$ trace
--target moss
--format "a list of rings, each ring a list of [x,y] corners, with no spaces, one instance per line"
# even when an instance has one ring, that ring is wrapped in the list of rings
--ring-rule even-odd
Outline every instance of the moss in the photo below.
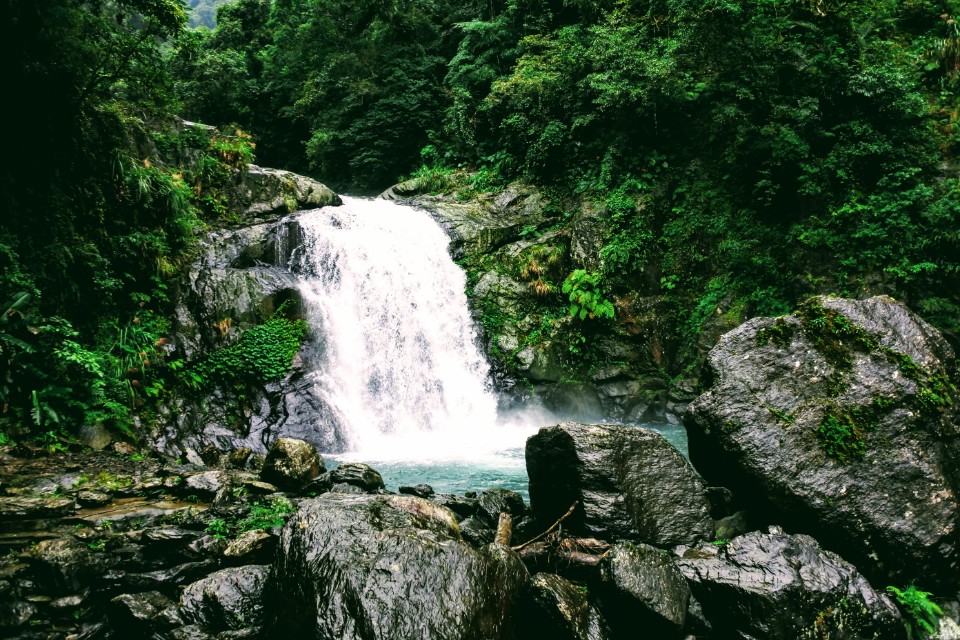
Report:
[[[864,457],[866,452],[866,436],[876,429],[882,419],[889,414],[895,404],[893,399],[882,396],[876,396],[867,407],[852,407],[835,406],[828,408],[821,421],[817,431],[818,440],[826,453],[842,462],[847,462]]]
[[[852,322],[838,311],[823,307],[814,297],[802,303],[796,315],[800,318],[805,335],[812,341],[815,347],[832,366],[846,371],[853,367],[853,352],[869,353],[879,350],[879,344],[876,338],[862,327]]]
[[[766,327],[757,332],[757,341],[759,346],[764,346],[771,342],[778,347],[784,347],[790,344],[794,336],[796,327],[792,324],[788,323],[784,318],[777,318],[772,326]]]
[[[788,426],[793,424],[797,417],[793,414],[779,409],[775,407],[769,405],[765,405],[768,411]]]

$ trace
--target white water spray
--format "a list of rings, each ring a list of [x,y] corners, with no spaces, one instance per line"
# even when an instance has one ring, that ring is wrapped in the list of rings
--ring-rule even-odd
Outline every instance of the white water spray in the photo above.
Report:
[[[509,447],[518,447],[540,422],[531,421],[529,426],[498,423],[497,400],[488,382],[488,367],[468,311],[464,272],[450,259],[446,234],[425,212],[386,201],[344,198],[344,205],[307,212],[297,219],[302,232],[301,244],[291,257],[290,267],[301,276],[301,292],[306,303],[308,320],[318,341],[314,375],[317,394],[324,399],[347,442],[351,455],[360,460],[419,460],[461,458],[475,460]]]

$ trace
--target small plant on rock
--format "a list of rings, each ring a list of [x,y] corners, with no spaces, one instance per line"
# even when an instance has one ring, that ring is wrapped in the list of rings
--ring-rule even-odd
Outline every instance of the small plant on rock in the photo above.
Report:
[[[895,596],[904,617],[909,640],[933,637],[939,625],[939,621],[943,614],[942,608],[930,599],[931,593],[919,590],[912,584],[902,590],[890,585],[886,589]]]

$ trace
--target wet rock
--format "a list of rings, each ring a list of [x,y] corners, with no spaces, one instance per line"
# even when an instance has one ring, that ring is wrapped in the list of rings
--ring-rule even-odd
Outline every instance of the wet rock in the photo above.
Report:
[[[621,543],[613,546],[600,563],[599,601],[606,618],[617,633],[627,636],[631,629],[642,628],[652,637],[660,639],[680,638],[685,625],[690,596],[690,589],[684,576],[668,553],[650,546],[639,544]]]
[[[46,593],[54,595],[67,595],[76,593],[88,586],[92,578],[104,572],[104,560],[91,552],[85,544],[65,538],[42,541],[30,550],[28,560],[33,568],[33,573],[38,583]]]
[[[750,531],[750,525],[747,513],[744,510],[716,521],[716,527],[715,536],[717,540],[722,540],[726,541]]]
[[[460,519],[465,519],[474,516],[478,510],[478,499],[450,494],[437,494],[430,499],[434,503],[449,509]]]
[[[181,492],[191,495],[195,495],[201,498],[208,499],[214,498],[216,494],[229,484],[229,476],[223,472],[214,470],[187,476],[182,484]]]
[[[691,459],[703,476],[731,487],[751,513],[762,513],[793,530],[810,534],[876,579],[906,583],[921,575],[930,584],[957,585],[960,580],[960,432],[954,415],[959,404],[946,376],[954,365],[953,352],[941,334],[899,303],[883,296],[860,301],[821,297],[804,306],[798,315],[774,319],[756,317],[723,337],[708,357],[714,385],[693,403],[685,417]]]
[[[703,482],[682,455],[658,433],[644,429],[568,422],[542,429],[527,441],[526,454],[531,506],[539,521],[546,525],[556,521],[576,502],[578,508],[563,524],[575,532],[610,540],[631,540],[662,546],[670,546],[713,537],[713,524]]]
[[[136,594],[123,594],[111,599],[108,609],[108,615],[112,628],[131,637],[139,636],[143,637],[155,629],[157,625],[155,620],[161,612],[172,605],[173,601],[157,591],[150,591]]]
[[[193,552],[202,556],[215,557],[223,554],[228,544],[226,540],[210,535],[204,535],[192,542],[188,548]]]
[[[458,523],[462,538],[474,546],[483,546],[493,542],[495,535],[495,530],[478,518],[474,517],[470,517]]]
[[[549,638],[553,640],[606,640],[613,637],[604,619],[589,602],[584,590],[565,579],[554,574],[538,573],[532,577],[522,600],[522,614],[518,629],[518,638]]]
[[[93,491],[81,491],[77,493],[77,500],[82,507],[100,507],[109,504],[114,499],[108,494],[103,492]]]
[[[116,578],[115,582],[123,588],[136,591],[163,590],[169,591],[174,587],[182,586],[193,582],[217,568],[217,564],[211,560],[190,562],[143,573],[122,573],[113,574]]]
[[[899,639],[906,637],[898,609],[886,595],[875,591],[853,566],[831,552],[820,550],[816,540],[804,535],[785,535],[776,527],[768,533],[753,532],[734,539],[723,547],[707,544],[684,550],[677,563],[718,637],[759,638],[774,640],[791,640],[804,637],[869,638]]]
[[[262,565],[247,565],[242,567],[228,568],[212,573],[207,577],[186,587],[181,598],[181,614],[187,621],[217,629],[238,629],[261,624],[264,610],[261,598],[269,567]]]
[[[191,541],[199,537],[197,532],[177,527],[156,527],[145,529],[142,533],[141,538],[141,542],[148,546],[152,545],[157,547],[166,548],[177,546],[186,545]]]
[[[0,602],[0,632],[10,629],[18,628],[26,625],[29,621],[37,612],[36,606],[24,600],[5,597]]]
[[[478,498],[479,513],[489,523],[493,525],[497,523],[500,513],[507,513],[517,520],[521,519],[526,513],[526,507],[520,494],[505,489],[496,488],[483,491]]]
[[[250,493],[260,495],[267,495],[275,493],[279,490],[275,485],[265,482],[254,480],[248,480],[250,479],[242,481],[242,486],[246,488]]]
[[[336,483],[331,486],[329,490],[331,493],[350,494],[359,495],[369,493],[358,485],[345,483]]]
[[[238,183],[231,191],[232,205],[240,210],[245,210],[246,215],[254,217],[267,217],[278,214],[285,214],[297,209],[307,209],[339,205],[343,202],[334,192],[324,185],[310,178],[287,171],[250,165],[245,172],[238,174]]]
[[[67,498],[34,498],[12,497],[0,497],[0,521],[64,516],[72,513],[76,507],[75,501]]]
[[[274,636],[352,640],[509,638],[512,624],[513,605],[528,577],[520,560],[508,549],[494,545],[478,550],[460,540],[456,521],[450,511],[414,496],[327,494],[301,503],[299,511],[283,530],[280,546],[266,590],[268,618],[263,631]]]
[[[51,609],[62,613],[65,612],[71,612],[78,609],[86,602],[86,598],[81,595],[71,595],[58,598],[51,601],[49,605]]]
[[[276,538],[263,530],[252,530],[243,533],[235,539],[230,541],[223,553],[224,556],[231,558],[242,558],[257,557],[268,555],[273,549],[276,542]]]
[[[325,471],[325,467],[322,459],[313,445],[305,441],[289,438],[281,438],[274,443],[267,456],[260,474],[262,480],[286,490],[296,491]]]
[[[427,499],[431,498],[435,493],[433,487],[428,484],[421,483],[413,486],[401,486],[398,490],[400,494],[411,495]]]
[[[109,429],[100,423],[90,425],[86,424],[81,427],[78,434],[78,439],[81,444],[95,450],[99,451],[108,447],[113,441],[113,436]]]
[[[329,473],[331,481],[334,485],[342,483],[352,485],[358,487],[366,492],[375,492],[384,488],[384,483],[382,477],[377,471],[365,464],[359,463],[343,463]]]
[[[227,457],[228,464],[234,468],[241,469],[245,467],[248,460],[252,454],[252,450],[248,447],[242,447],[229,453]]]
[[[117,442],[113,444],[112,449],[116,454],[127,457],[137,455],[138,451],[136,447],[129,443],[125,442]]]

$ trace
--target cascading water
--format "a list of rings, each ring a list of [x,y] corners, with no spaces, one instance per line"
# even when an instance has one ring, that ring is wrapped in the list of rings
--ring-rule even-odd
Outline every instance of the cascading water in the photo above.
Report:
[[[301,239],[291,258],[289,267],[301,277],[301,292],[316,341],[313,366],[315,394],[323,400],[353,460],[374,461],[477,460],[520,445],[533,429],[506,423],[497,413],[497,399],[488,382],[488,365],[477,344],[477,334],[468,312],[465,273],[450,259],[446,234],[425,212],[386,201],[344,198],[344,205],[307,212],[298,217]],[[532,420],[531,427],[546,423]]]

